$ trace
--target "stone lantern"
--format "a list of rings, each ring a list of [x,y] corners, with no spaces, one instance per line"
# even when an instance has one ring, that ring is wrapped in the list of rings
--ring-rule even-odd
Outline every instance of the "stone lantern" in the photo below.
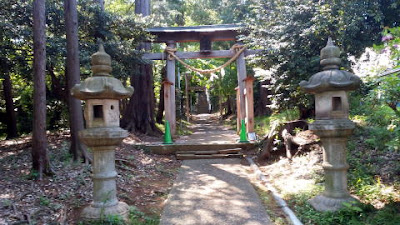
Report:
[[[94,53],[91,58],[93,76],[86,79],[80,84],[75,85],[71,90],[72,96],[86,102],[84,113],[87,129],[80,131],[79,136],[82,142],[89,146],[93,152],[93,202],[82,211],[81,218],[87,220],[98,219],[105,215],[120,215],[124,218],[128,218],[129,208],[127,204],[123,202],[119,202],[116,196],[116,181],[117,173],[115,169],[115,148],[121,143],[124,138],[128,136],[128,132],[119,127],[120,114],[119,109],[119,100],[131,96],[133,92],[133,87],[125,88],[120,81],[110,75],[111,69],[111,58],[104,50],[104,46],[100,44],[98,52]]]
[[[320,137],[323,147],[323,166],[325,177],[325,189],[323,193],[310,200],[311,205],[317,210],[322,211],[336,211],[341,207],[343,202],[352,201],[356,200],[349,194],[347,187],[347,171],[349,167],[346,161],[346,150],[347,138],[351,135],[355,125],[348,117],[349,113],[348,91],[357,89],[361,83],[360,78],[353,74],[339,69],[341,61],[339,48],[335,46],[329,37],[326,47],[321,50],[321,59],[320,63],[323,67],[323,71],[315,74],[307,81],[300,82],[300,86],[304,91],[315,95],[315,107],[316,121],[308,126]]]

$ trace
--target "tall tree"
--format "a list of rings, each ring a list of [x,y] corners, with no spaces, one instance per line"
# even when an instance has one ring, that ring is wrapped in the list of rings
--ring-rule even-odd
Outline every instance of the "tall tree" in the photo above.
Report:
[[[33,125],[32,150],[32,169],[38,173],[38,179],[42,180],[43,174],[51,174],[50,164],[47,152],[46,122],[46,87],[45,83],[46,53],[46,42],[45,29],[46,25],[45,12],[45,0],[34,0],[33,5],[33,37],[34,43],[33,47],[34,55],[34,62],[33,66],[34,70],[34,93],[33,100],[34,104],[33,109],[33,118],[34,116]]]
[[[80,73],[79,54],[78,31],[78,27],[77,4],[76,0],[64,0],[64,13],[66,30],[67,46],[66,71],[67,85],[68,93],[74,85],[80,83]],[[78,134],[79,131],[84,129],[84,123],[83,119],[82,108],[80,100],[74,98],[70,95],[68,95],[69,111],[69,121],[70,127],[71,139],[70,154],[71,152],[75,161],[80,157],[86,162],[90,159],[87,152],[86,147],[79,139]]]
[[[155,112],[155,103],[152,64],[137,64],[136,73],[131,74],[131,83],[135,90],[124,113],[121,123],[122,127],[130,131],[144,133],[152,135],[161,133],[155,125],[154,110]],[[135,0],[135,13],[144,16],[150,15],[150,0]],[[139,45],[138,50],[150,51],[151,47],[149,43],[143,43]]]
[[[7,126],[7,139],[11,139],[17,137],[18,137],[17,126],[17,121],[15,112],[14,107],[14,103],[12,93],[12,85],[8,68],[9,68],[9,65],[4,65],[0,64],[4,71],[3,78],[3,87],[4,97],[6,104],[6,112],[7,122],[6,120]]]

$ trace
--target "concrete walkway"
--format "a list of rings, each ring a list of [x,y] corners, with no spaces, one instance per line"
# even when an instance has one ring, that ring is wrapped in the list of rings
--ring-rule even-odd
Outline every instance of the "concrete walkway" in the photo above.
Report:
[[[260,225],[271,224],[268,216],[256,192],[248,180],[245,167],[240,164],[240,159],[204,159],[200,160],[184,160],[181,169],[170,193],[162,215],[160,224],[165,225],[197,225],[201,224],[220,225]]]

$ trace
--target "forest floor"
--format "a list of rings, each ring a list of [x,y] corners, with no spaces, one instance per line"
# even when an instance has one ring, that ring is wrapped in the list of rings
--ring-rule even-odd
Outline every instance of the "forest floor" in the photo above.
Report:
[[[57,133],[48,136],[50,162],[55,174],[40,181],[34,179],[35,174],[30,174],[31,162],[31,138],[27,137],[0,142],[0,225],[19,224],[76,224],[80,212],[85,205],[89,204],[92,195],[91,166],[72,161],[71,155],[68,153],[69,133]],[[159,217],[165,200],[171,187],[177,171],[180,166],[180,162],[176,160],[174,156],[167,156],[155,155],[133,147],[129,142],[142,140],[150,142],[161,138],[130,136],[122,144],[116,151],[116,164],[118,175],[117,180],[118,198],[131,206],[135,206],[138,212],[144,212],[143,216]]]
[[[91,166],[73,161],[68,151],[69,132],[61,132],[48,135],[49,155],[55,175],[38,182],[34,179],[35,174],[30,174],[31,162],[31,140],[29,136],[8,141],[0,141],[0,225],[17,224],[76,224],[81,209],[89,203],[92,195]],[[155,155],[134,147],[135,143],[145,143],[160,142],[161,137],[134,136],[130,135],[116,151],[118,198],[132,206],[136,207],[139,217],[149,217],[157,219],[160,215],[181,163],[173,156]],[[373,205],[376,209],[383,208],[391,200],[400,211],[400,197],[399,184],[400,178],[399,153],[384,153],[366,148],[359,137],[353,137],[349,142],[349,188],[352,193],[360,197],[362,202]],[[278,152],[260,167],[266,177],[280,192],[287,201],[290,207],[305,203],[296,199],[300,197],[299,193],[321,191],[323,187],[322,149],[317,147],[307,151],[302,152],[289,160]],[[265,201],[268,212],[276,224],[287,224],[284,219],[280,208],[271,203],[271,198],[259,191],[261,199]],[[361,186],[363,181],[371,178],[371,184]]]

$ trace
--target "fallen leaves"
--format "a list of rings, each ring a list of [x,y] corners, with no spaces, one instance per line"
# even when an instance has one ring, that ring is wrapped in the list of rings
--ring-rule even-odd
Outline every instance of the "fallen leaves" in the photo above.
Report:
[[[62,224],[76,224],[81,210],[86,205],[90,203],[92,196],[91,166],[72,161],[72,157],[68,152],[69,144],[68,139],[70,134],[64,132],[50,134],[48,138],[50,161],[55,173],[53,177],[47,177],[41,181],[33,180],[30,173],[31,163],[31,153],[30,136],[10,141],[0,141],[1,150],[0,155],[0,225],[7,224],[47,224],[51,223]],[[173,182],[176,173],[181,163],[170,156],[153,155],[124,142],[116,151],[116,163],[118,175],[117,180],[118,195],[119,199],[139,209],[149,215],[159,215]]]

